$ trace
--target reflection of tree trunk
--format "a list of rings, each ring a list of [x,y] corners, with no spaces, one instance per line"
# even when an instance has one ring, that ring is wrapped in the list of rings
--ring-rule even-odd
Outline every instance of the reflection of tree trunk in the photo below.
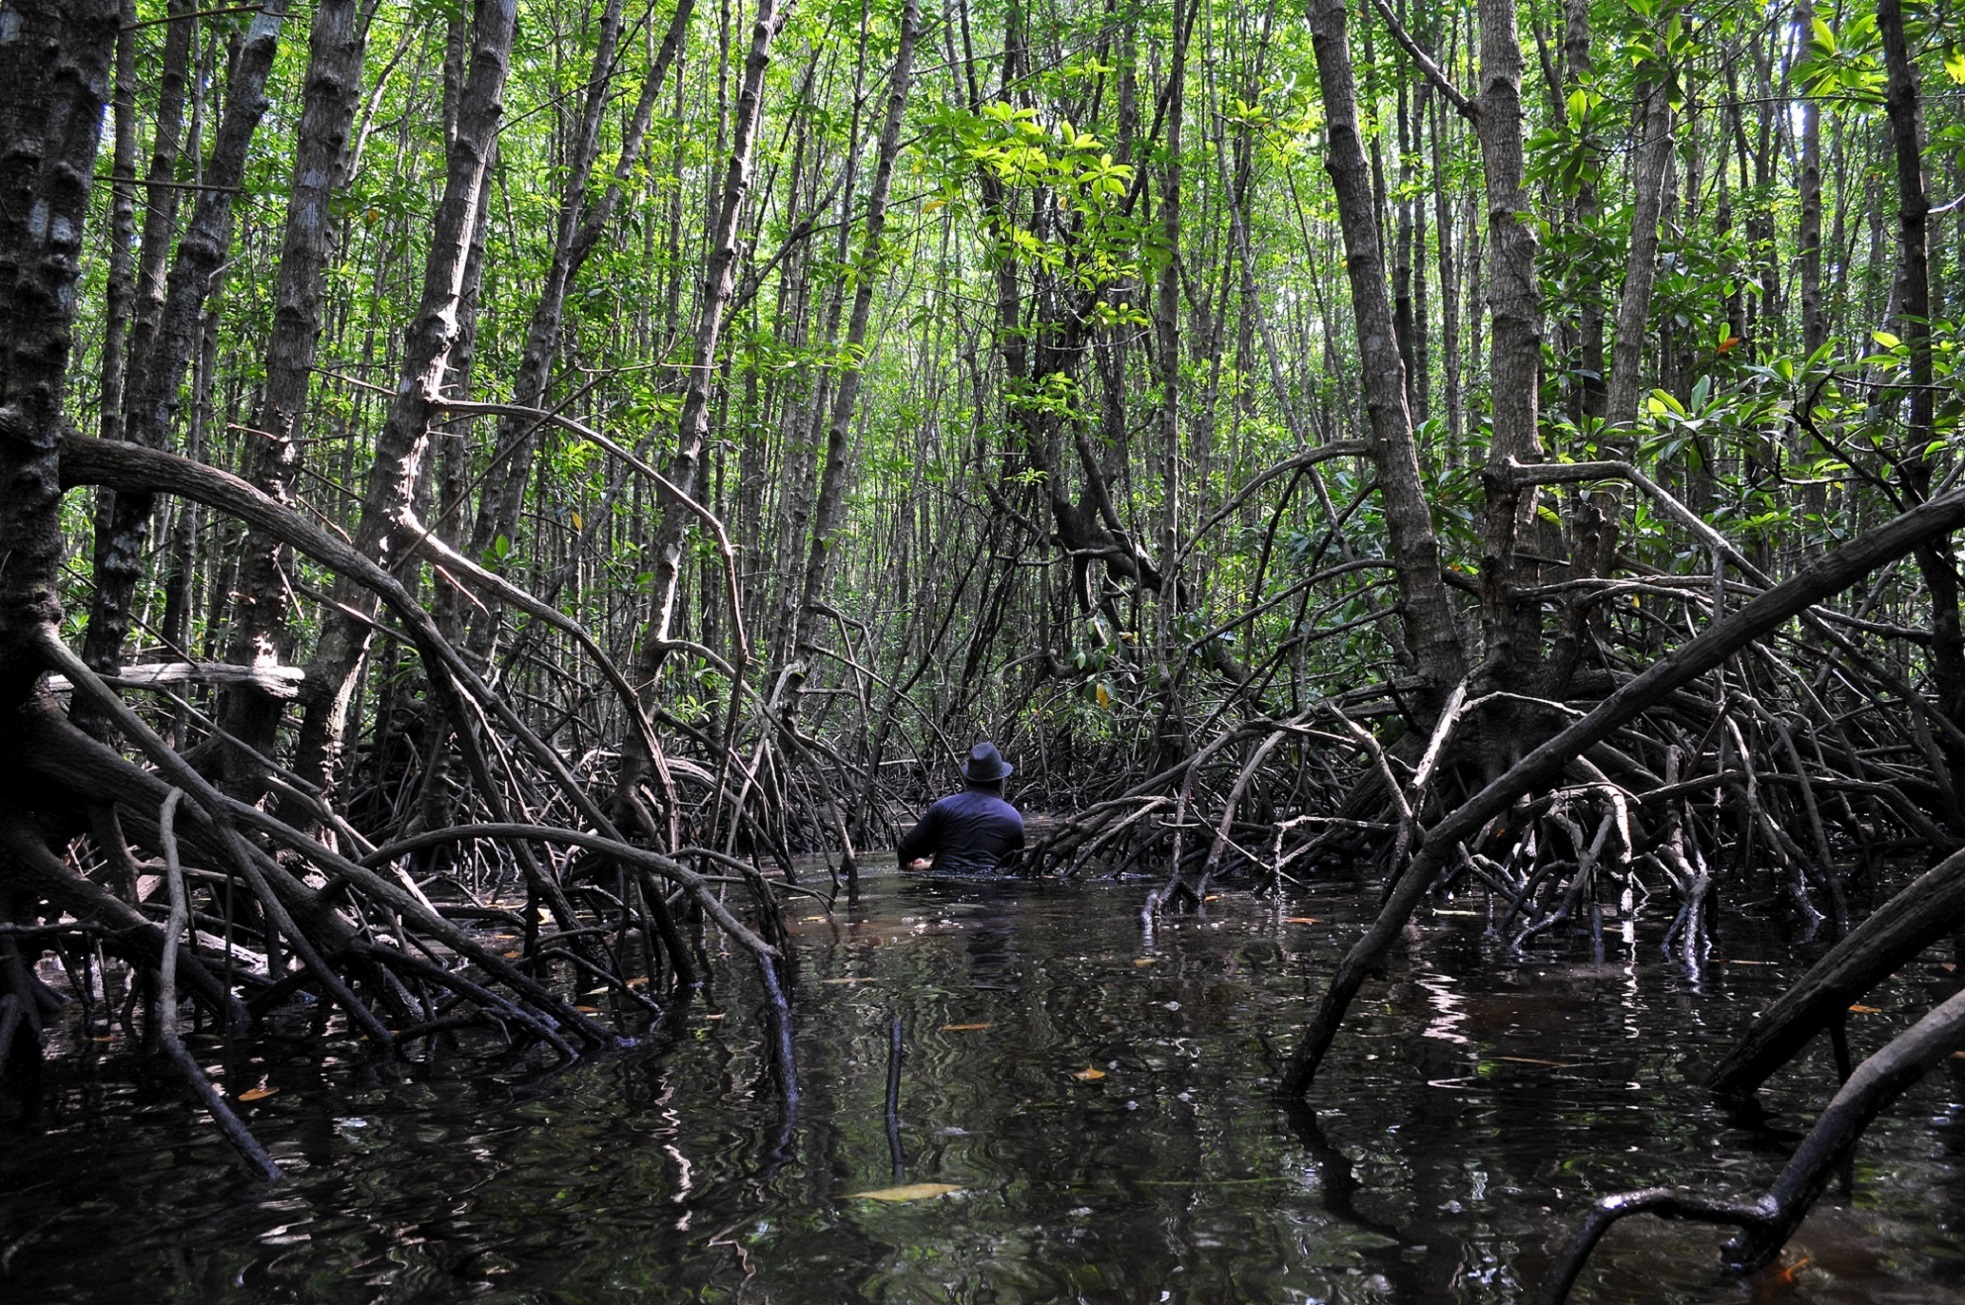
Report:
[[[1537,1305],[1561,1305],[1595,1245],[1614,1222],[1636,1213],[1736,1227],[1740,1230],[1721,1251],[1722,1263],[1734,1273],[1751,1273],[1772,1263],[1837,1173],[1843,1171],[1868,1125],[1900,1095],[1965,1041],[1965,995],[1962,991],[1944,1002],[1861,1063],[1817,1118],[1816,1122],[1765,1195],[1748,1201],[1668,1188],[1653,1188],[1600,1198],[1558,1258],[1533,1298]]]
[[[407,558],[410,541],[401,528],[402,514],[414,503],[435,406],[457,332],[470,238],[499,121],[517,0],[477,0],[470,79],[460,104],[456,135],[449,148],[444,195],[434,223],[419,306],[404,344],[404,360],[395,400],[378,442],[354,542],[364,555],[393,570]],[[341,579],[308,675],[308,701],[297,750],[296,770],[310,783],[329,788],[343,740],[356,678],[374,627],[375,599]]]
[[[1351,67],[1343,0],[1315,0],[1310,7],[1310,19],[1327,122],[1327,165],[1337,197],[1362,366],[1370,453],[1377,474],[1415,668],[1434,693],[1443,696],[1462,674],[1465,656],[1442,578],[1438,545],[1420,475],[1409,414],[1406,408],[1404,368],[1398,352],[1367,165],[1358,126],[1356,91]]]
[[[224,111],[189,226],[178,245],[154,346],[133,361],[123,438],[153,448],[164,447],[178,404],[185,373],[201,333],[202,314],[231,241],[233,196],[243,178],[250,141],[267,104],[266,83],[274,58],[287,0],[271,0],[253,20],[234,61]],[[110,671],[118,664],[131,621],[131,603],[141,572],[141,551],[154,506],[153,495],[118,495],[105,530],[99,516],[94,558],[96,591],[83,648],[84,659],[98,671]],[[94,730],[105,727],[92,710],[78,710],[78,719]]]
[[[331,244],[330,201],[346,150],[360,89],[366,39],[359,0],[318,0],[313,22],[302,112],[297,134],[286,224],[274,290],[274,312],[263,394],[246,437],[245,476],[257,488],[284,505],[292,506],[292,487],[300,465],[300,434],[321,324],[321,296]],[[248,531],[237,559],[239,582],[228,660],[236,664],[271,667],[289,653],[288,619],[291,593],[284,545]],[[255,800],[264,758],[271,756],[283,703],[262,689],[240,686],[222,695],[217,713],[221,727],[252,751],[231,750],[226,763],[230,791],[246,800]]]
[[[1708,1077],[1711,1088],[1724,1094],[1744,1096],[1752,1093],[1805,1047],[1816,1033],[1845,1017],[1846,1009],[1935,942],[1942,940],[1965,921],[1965,853],[1956,853],[1896,893],[1821,958],[1781,998],[1756,1018],[1748,1033],[1737,1042]]]

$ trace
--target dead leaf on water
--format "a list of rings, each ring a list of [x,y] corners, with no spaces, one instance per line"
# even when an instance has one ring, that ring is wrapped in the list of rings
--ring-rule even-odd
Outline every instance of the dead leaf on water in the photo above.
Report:
[[[1478,911],[1450,909],[1437,909],[1432,912],[1437,916],[1481,918],[1484,913]]]
[[[977,1023],[955,1023],[942,1025],[940,1031],[949,1032],[985,1030],[993,1027],[993,1023],[985,1022]]]
[[[1860,1004],[1853,1004],[1848,1007],[1849,1013],[1866,1014],[1873,1014],[1882,1013],[1882,1008]]]
[[[596,1014],[600,1013],[600,1008],[592,1005],[577,1005],[575,1008],[578,1012],[588,1014]]]
[[[846,1199],[864,1199],[891,1202],[906,1202],[938,1197],[962,1190],[958,1185],[941,1183],[916,1183],[896,1187],[852,1193]]]
[[[821,984],[832,985],[851,985],[878,981],[872,976],[851,976],[847,977],[829,978],[820,980]]]
[[[1091,1066],[1076,1072],[1071,1076],[1082,1081],[1093,1081],[1106,1077],[1106,1072]]]
[[[1158,958],[1154,957],[1141,957],[1134,959],[1133,964],[1137,967],[1150,967],[1158,962]]]
[[[264,1099],[276,1094],[281,1090],[276,1087],[263,1086],[247,1090],[239,1094],[237,1099],[242,1102],[250,1102]]]
[[[813,916],[801,917],[801,923],[811,923],[824,922],[827,917],[823,915],[811,915]]]
[[[1302,916],[1295,917],[1286,917],[1282,922],[1287,924],[1304,925],[1314,924],[1319,922],[1318,918]]]

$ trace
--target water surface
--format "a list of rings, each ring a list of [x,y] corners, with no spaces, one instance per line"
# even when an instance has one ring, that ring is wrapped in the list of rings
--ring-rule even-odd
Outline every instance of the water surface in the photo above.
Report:
[[[1142,884],[948,881],[900,875],[875,871],[858,906],[795,909],[798,1107],[775,1087],[754,986],[733,957],[706,992],[637,1049],[556,1074],[441,1053],[428,1064],[372,1064],[347,1040],[324,1056],[300,1039],[232,1054],[201,1044],[228,1090],[279,1088],[241,1110],[293,1180],[275,1187],[250,1181],[172,1081],[151,1077],[119,1047],[54,1066],[39,1115],[0,1114],[0,1300],[26,1302],[748,1302],[761,1303],[1511,1302],[1519,1299],[1592,1196],[1656,1182],[1697,1183],[1742,1196],[1764,1189],[1832,1087],[1824,1056],[1811,1052],[1750,1115],[1728,1114],[1696,1085],[1728,1039],[1799,970],[1774,945],[1731,937],[1696,971],[1664,958],[1644,928],[1611,940],[1604,963],[1498,953],[1475,913],[1422,912],[1385,983],[1367,986],[1305,1111],[1281,1110],[1272,1093],[1292,1033],[1375,895],[1350,883],[1267,900],[1227,891],[1196,916],[1141,927]],[[1723,1233],[1638,1218],[1611,1234],[1574,1299],[1593,1302],[1965,1302],[1965,1082],[1953,1063],[1907,1095],[1867,1139],[1848,1183],[1833,1187],[1778,1268],[1742,1283],[1712,1269]],[[1879,1013],[1851,1017],[1859,1055],[1956,987],[1935,957],[1869,999]],[[854,1195],[907,1183],[952,1185],[948,1195],[891,1204]],[[885,1108],[894,1020],[904,1043],[893,1128]]]

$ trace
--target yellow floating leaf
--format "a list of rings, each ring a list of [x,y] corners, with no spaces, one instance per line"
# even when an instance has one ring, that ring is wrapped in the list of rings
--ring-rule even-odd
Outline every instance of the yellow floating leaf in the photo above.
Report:
[[[1859,1004],[1853,1004],[1847,1008],[1850,1013],[1865,1014],[1871,1014],[1882,1013],[1882,1008]]]
[[[882,1189],[865,1191],[848,1194],[848,1199],[863,1199],[893,1202],[903,1202],[934,1198],[962,1190],[958,1185],[939,1183],[916,1183]]]
[[[813,915],[801,918],[801,922],[806,923],[811,923],[824,922],[827,917],[823,915]]]
[[[726,1018],[726,1012],[714,1012],[703,1015],[705,1019],[714,1021]]]
[[[276,1087],[263,1086],[247,1090],[239,1094],[237,1099],[242,1102],[251,1102],[267,1098],[278,1093],[280,1089]]]
[[[1082,1081],[1093,1081],[1106,1077],[1106,1072],[1094,1067],[1088,1067],[1083,1070],[1074,1073],[1073,1077]]]
[[[1204,902],[1212,902],[1220,900],[1220,894],[1209,894],[1204,897]]]
[[[1955,972],[1958,968],[1955,962],[1941,962],[1941,968],[1948,972]]]
[[[579,1012],[587,1014],[595,1014],[600,1013],[600,1008],[592,1005],[578,1005],[574,1008]]]
[[[1137,967],[1149,967],[1158,963],[1158,957],[1141,957],[1134,959],[1133,964]]]
[[[626,985],[631,988],[636,987],[646,987],[649,981],[646,975],[641,976],[635,976],[626,980]]]
[[[111,1034],[93,1036],[91,1040],[98,1043],[107,1043],[115,1040],[115,1035]]]
[[[1306,925],[1314,924],[1319,922],[1318,918],[1302,916],[1285,918],[1283,922],[1287,924]]]
[[[955,1023],[942,1025],[940,1031],[949,1032],[985,1030],[993,1027],[993,1023],[985,1022],[977,1023]]]

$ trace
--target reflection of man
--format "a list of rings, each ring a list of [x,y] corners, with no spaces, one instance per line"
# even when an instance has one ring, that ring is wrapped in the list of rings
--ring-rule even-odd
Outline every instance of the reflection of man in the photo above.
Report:
[[[1001,858],[1025,845],[1021,814],[1004,799],[1004,782],[1013,770],[992,742],[976,743],[961,771],[967,784],[962,791],[936,801],[919,822],[900,842],[896,851],[902,867],[912,867],[932,857],[937,871],[964,873],[987,873],[995,870]]]

